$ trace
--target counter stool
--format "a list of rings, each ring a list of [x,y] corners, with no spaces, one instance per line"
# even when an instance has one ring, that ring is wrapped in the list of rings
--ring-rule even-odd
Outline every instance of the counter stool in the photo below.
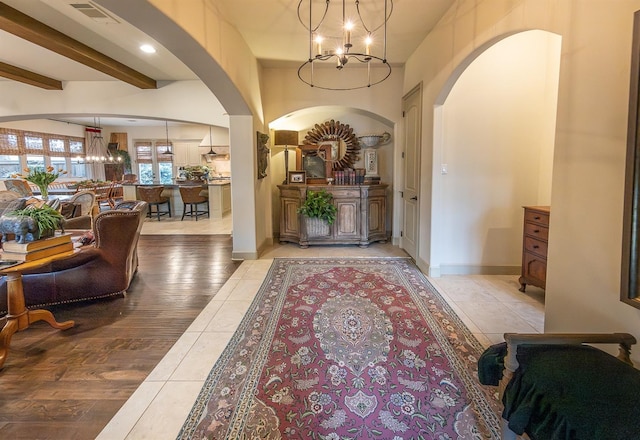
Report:
[[[208,197],[202,195],[203,189],[200,185],[190,185],[188,186],[184,185],[179,187],[180,194],[184,205],[183,214],[181,220],[182,221],[186,215],[195,218],[197,222],[198,216],[205,215],[209,216],[209,202]],[[198,205],[204,204],[207,210],[198,210]],[[187,213],[187,204],[189,206],[189,210]]]
[[[170,197],[166,196],[161,196],[165,186],[138,186],[138,192],[140,199],[146,202],[149,207],[147,217],[152,217],[154,214],[160,222],[160,216],[165,215],[171,216],[171,206]],[[167,203],[167,210],[161,210],[161,206]],[[155,212],[153,208],[155,205]]]

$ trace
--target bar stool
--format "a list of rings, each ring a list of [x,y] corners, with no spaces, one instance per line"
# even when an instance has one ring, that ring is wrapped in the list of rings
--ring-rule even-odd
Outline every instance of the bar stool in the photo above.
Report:
[[[138,192],[140,199],[148,203],[148,210],[147,217],[151,217],[155,214],[157,218],[160,222],[160,216],[165,215],[171,216],[171,206],[170,197],[166,196],[161,196],[165,186],[138,186]],[[167,211],[161,210],[161,206],[167,203]],[[155,211],[152,209],[155,205]]]
[[[182,221],[186,215],[195,218],[197,222],[198,216],[205,215],[209,216],[209,202],[208,197],[202,195],[203,189],[200,185],[184,185],[179,187],[180,194],[184,205],[183,214],[181,220]],[[198,205],[203,204],[206,206],[206,210],[198,210]],[[189,212],[187,212],[187,204],[189,207]]]

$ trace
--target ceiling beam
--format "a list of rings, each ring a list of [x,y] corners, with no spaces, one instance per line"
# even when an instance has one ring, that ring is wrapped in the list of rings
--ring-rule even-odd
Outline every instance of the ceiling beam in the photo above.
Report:
[[[142,89],[157,89],[157,84],[155,80],[103,54],[80,42],[40,22],[5,4],[0,1],[0,29],[85,65],[125,82]]]
[[[61,90],[63,89],[61,81],[33,72],[14,66],[0,62],[0,76],[6,78],[34,86],[49,90]]]

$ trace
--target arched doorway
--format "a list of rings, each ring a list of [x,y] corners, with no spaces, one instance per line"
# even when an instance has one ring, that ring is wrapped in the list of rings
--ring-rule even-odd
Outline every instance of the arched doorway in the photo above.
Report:
[[[462,70],[456,72],[440,95],[434,113],[434,149],[433,153],[431,261],[430,274],[434,276],[451,273],[519,273],[521,261],[522,231],[522,205],[549,205],[551,198],[551,182],[560,58],[560,36],[545,31],[528,31],[508,36],[472,54]]]

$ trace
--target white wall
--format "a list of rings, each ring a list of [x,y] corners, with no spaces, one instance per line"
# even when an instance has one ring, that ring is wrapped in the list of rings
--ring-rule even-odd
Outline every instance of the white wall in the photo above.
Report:
[[[562,50],[552,186],[550,237],[547,279],[545,331],[627,331],[640,338],[640,311],[619,301],[625,154],[633,12],[640,9],[640,0],[609,1],[605,0],[494,0],[488,1],[462,0],[452,7],[407,63],[404,88],[408,91],[419,81],[424,81],[423,155],[433,156],[433,105],[447,81],[474,50],[516,32],[531,29],[543,29],[562,36]],[[637,351],[631,356],[638,362],[640,355]],[[426,182],[421,189],[430,190]]]
[[[522,255],[523,205],[548,205],[551,200],[551,176],[559,73],[560,37],[544,31],[530,31],[517,34],[500,41],[482,53],[466,68],[453,87],[440,111],[441,125],[436,127],[442,134],[435,133],[440,144],[435,145],[434,194],[432,257],[430,263],[431,273],[519,273]],[[441,173],[443,165],[448,174]]]

